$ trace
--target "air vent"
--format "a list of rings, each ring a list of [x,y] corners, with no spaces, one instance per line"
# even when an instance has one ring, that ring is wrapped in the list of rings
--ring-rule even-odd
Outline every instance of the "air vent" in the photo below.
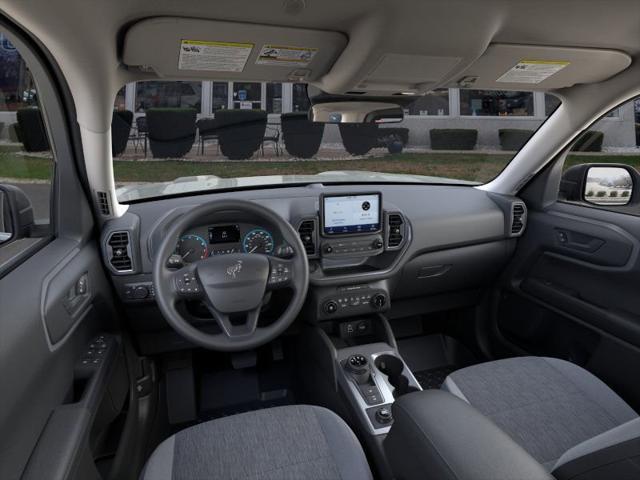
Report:
[[[108,245],[108,255],[111,266],[118,272],[127,272],[132,271],[132,261],[129,246],[130,242],[129,233],[125,231],[120,231],[118,232],[114,232],[110,235],[107,243]]]
[[[298,228],[298,231],[306,252],[308,256],[312,256],[316,254],[316,224],[317,224],[315,219],[311,219],[309,220],[305,220],[301,222]]]
[[[390,213],[387,217],[387,249],[397,249],[403,244],[405,236],[405,222],[403,216],[398,213]]]
[[[111,212],[109,198],[108,193],[103,191],[97,191],[97,202],[100,213],[106,216],[109,216]]]
[[[521,235],[524,230],[526,222],[526,208],[525,204],[521,203],[513,203],[512,206],[512,211],[511,234],[513,236]]]

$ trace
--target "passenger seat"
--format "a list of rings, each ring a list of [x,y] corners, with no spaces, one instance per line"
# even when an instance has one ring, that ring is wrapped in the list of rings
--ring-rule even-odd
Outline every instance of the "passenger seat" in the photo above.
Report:
[[[579,478],[640,478],[640,419],[637,413],[604,383],[586,370],[569,362],[553,358],[533,357],[518,357],[476,365],[459,370],[447,377],[442,388],[462,399],[490,419],[555,477],[560,479]]]

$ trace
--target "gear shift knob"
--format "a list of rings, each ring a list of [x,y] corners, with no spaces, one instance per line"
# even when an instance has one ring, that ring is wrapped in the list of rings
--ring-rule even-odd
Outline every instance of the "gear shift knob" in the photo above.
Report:
[[[368,382],[370,378],[370,367],[369,363],[367,359],[364,355],[360,354],[354,354],[347,358],[345,364],[345,368],[351,375],[358,384],[364,384]]]

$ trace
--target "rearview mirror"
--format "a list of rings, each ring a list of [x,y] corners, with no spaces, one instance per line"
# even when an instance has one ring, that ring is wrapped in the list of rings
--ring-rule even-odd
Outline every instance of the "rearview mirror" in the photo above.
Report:
[[[311,122],[340,124],[342,123],[359,124],[368,123],[372,124],[401,122],[404,117],[404,112],[402,108],[396,104],[379,102],[365,101],[347,101],[343,102],[336,102],[320,103],[312,105],[309,115]]]
[[[633,189],[633,180],[630,173],[627,169],[620,167],[613,167],[596,166],[588,168],[584,189],[584,199],[588,202],[597,205],[616,206],[625,205],[630,202]]]

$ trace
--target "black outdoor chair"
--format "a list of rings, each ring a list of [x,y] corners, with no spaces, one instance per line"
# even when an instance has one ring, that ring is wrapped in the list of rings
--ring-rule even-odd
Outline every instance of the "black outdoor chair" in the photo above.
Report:
[[[137,148],[142,145],[144,150],[145,158],[147,155],[148,129],[146,116],[140,116],[135,119],[136,126],[135,130],[130,133],[129,140],[133,142],[134,148],[134,152],[137,153]]]
[[[280,156],[280,129],[276,126],[271,126],[267,125],[265,131],[265,136],[264,136],[260,147],[262,156],[264,156],[264,145],[269,142],[273,143],[274,148],[276,153],[276,156]]]
[[[217,140],[218,136],[216,119],[212,118],[201,118],[196,122],[196,126],[198,130],[199,146],[199,153],[204,156],[205,145],[205,141],[210,140]],[[219,150],[219,143],[218,148]]]
[[[126,110],[122,111],[113,111],[111,128],[112,146],[112,154],[114,157],[122,154],[125,150],[129,139],[133,118],[133,112]]]

